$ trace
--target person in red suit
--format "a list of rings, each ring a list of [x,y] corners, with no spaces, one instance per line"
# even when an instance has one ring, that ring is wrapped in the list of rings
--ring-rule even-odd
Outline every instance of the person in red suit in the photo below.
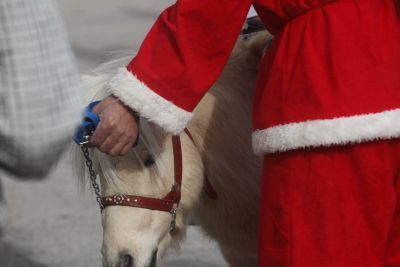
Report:
[[[111,155],[123,155],[131,149],[137,130],[134,112],[173,134],[180,134],[191,119],[193,109],[221,73],[252,3],[275,40],[263,58],[259,71],[256,94],[254,98],[254,123],[253,144],[255,152],[264,155],[264,170],[262,188],[259,252],[259,267],[306,266],[342,267],[347,266],[400,266],[400,143],[400,1],[392,0],[220,0],[178,1],[161,14],[144,41],[137,56],[126,66],[121,68],[109,84],[110,94],[95,110],[101,115],[102,121],[91,142],[102,151]]]

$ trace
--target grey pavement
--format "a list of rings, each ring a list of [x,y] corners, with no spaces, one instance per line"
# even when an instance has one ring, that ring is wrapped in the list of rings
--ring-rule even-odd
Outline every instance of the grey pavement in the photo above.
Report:
[[[101,266],[100,250],[102,233],[98,208],[91,192],[82,193],[73,171],[67,154],[47,179],[39,182],[22,182],[8,177],[4,174],[0,174],[4,187],[10,215],[7,226],[0,240],[0,267],[78,267]],[[138,47],[160,11],[172,3],[170,0],[59,0],[60,6],[66,22],[73,48],[77,56],[78,63],[83,71],[87,71],[110,58],[120,51],[129,51],[133,53]],[[189,226],[187,241],[183,243],[181,253],[171,253],[166,260],[166,267],[221,267],[226,266],[215,243],[205,238],[197,226]]]

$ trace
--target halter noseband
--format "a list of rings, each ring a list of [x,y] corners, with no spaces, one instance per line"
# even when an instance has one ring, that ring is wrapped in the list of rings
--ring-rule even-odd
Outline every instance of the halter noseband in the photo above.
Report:
[[[172,140],[174,160],[174,184],[168,194],[162,198],[156,198],[139,196],[119,194],[103,197],[101,197],[101,203],[104,208],[111,206],[123,206],[140,208],[168,212],[172,215],[172,218],[170,230],[174,230],[176,225],[176,214],[181,198],[182,172],[183,166],[181,140],[179,135],[175,136],[172,136]],[[211,199],[215,200],[219,197],[206,176],[205,178],[204,187],[205,192]],[[185,132],[194,144],[194,140],[188,129],[185,129]]]
[[[101,202],[104,208],[111,206],[124,206],[141,208],[153,210],[163,211],[171,213],[172,217],[171,227],[171,231],[175,229],[176,210],[179,206],[181,198],[182,170],[182,153],[180,135],[172,137],[174,161],[174,178],[175,176],[174,184],[169,193],[165,197],[161,198],[155,198],[139,196],[118,194],[110,196],[102,197]]]

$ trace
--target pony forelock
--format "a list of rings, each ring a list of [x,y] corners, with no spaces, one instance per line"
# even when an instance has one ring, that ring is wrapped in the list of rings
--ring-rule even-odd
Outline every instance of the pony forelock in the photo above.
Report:
[[[101,100],[109,96],[108,85],[110,80],[115,74],[117,69],[122,66],[127,64],[132,57],[132,55],[130,55],[106,62],[88,73],[82,76],[82,83],[86,93],[87,104],[94,101]],[[141,120],[139,130],[140,143],[145,146],[150,155],[154,158],[155,162],[153,169],[158,173],[163,173],[166,167],[166,165],[159,156],[162,151],[162,145],[157,137],[155,133],[157,126],[151,125],[146,120]],[[101,172],[107,184],[113,187],[115,179],[120,179],[115,167],[115,158],[109,156],[96,149],[89,148],[89,153],[90,157],[93,162],[93,167],[96,173],[100,173]],[[74,144],[71,150],[71,154],[74,168],[82,187],[85,188],[85,186],[89,181],[89,173],[85,164],[86,159],[84,157],[79,146]],[[143,160],[139,156],[133,147],[133,152],[142,167],[145,168]]]

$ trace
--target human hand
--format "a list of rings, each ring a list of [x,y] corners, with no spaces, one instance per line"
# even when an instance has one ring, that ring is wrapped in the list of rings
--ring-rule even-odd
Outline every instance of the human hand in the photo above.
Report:
[[[90,142],[91,145],[98,148],[99,150],[112,156],[119,156],[126,155],[133,146],[138,135],[138,129],[139,119],[135,112],[125,105],[113,95],[106,98],[93,108],[93,112],[97,114],[100,118],[100,122],[92,136]]]

